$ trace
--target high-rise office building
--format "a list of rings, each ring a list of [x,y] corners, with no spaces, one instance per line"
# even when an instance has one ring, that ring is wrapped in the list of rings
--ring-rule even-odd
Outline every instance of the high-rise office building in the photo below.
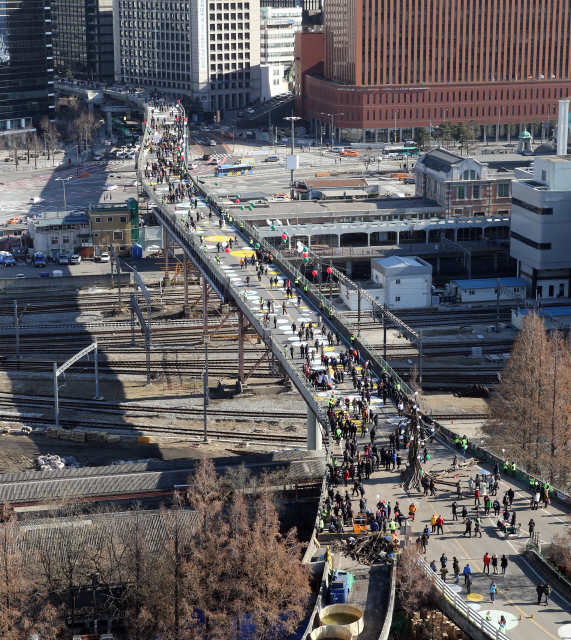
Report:
[[[168,2],[153,0],[143,3],[137,0],[114,0],[115,77],[117,81],[154,88],[177,96],[188,95],[194,100],[199,98],[205,112],[214,112],[243,107],[260,99],[260,0],[223,2],[199,0]]]
[[[469,121],[496,127],[503,136],[507,125],[537,125],[554,117],[556,100],[569,94],[571,52],[568,34],[571,12],[571,3],[548,0],[543,4],[499,3],[488,0],[443,0],[439,2],[404,0],[363,0],[359,2],[329,0],[324,7],[325,42],[324,75],[307,77],[303,117],[314,124],[328,122],[321,112],[336,113],[334,125],[344,139],[359,141],[387,141],[394,138],[395,129],[399,140],[411,137],[415,127],[435,125],[445,120],[454,122]]]
[[[95,82],[112,83],[114,79],[113,7],[112,0],[52,0],[52,30],[54,65],[55,73],[64,77],[68,76],[78,79],[91,80]]]
[[[302,18],[302,7],[279,8],[264,6],[261,10],[261,28],[260,51],[261,75],[261,100],[267,100],[274,96],[288,91],[290,82],[293,82],[294,50],[296,32],[301,30]]]
[[[0,4],[0,136],[10,133],[31,131],[38,124],[41,117],[47,115],[53,120],[54,114],[53,66],[50,21],[51,16],[49,0],[3,0]]]

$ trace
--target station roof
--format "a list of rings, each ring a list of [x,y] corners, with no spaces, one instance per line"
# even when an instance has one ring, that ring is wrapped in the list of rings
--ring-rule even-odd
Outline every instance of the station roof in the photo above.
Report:
[[[421,160],[418,160],[426,167],[435,171],[448,173],[453,165],[459,164],[463,162],[468,158],[464,157],[460,157],[456,154],[447,151],[441,148],[437,148],[427,152]]]
[[[315,179],[309,178],[299,182],[300,187],[303,186],[307,188],[317,189],[334,188],[347,188],[364,187],[368,186],[367,180],[363,178],[349,178],[341,179],[319,178]]]
[[[497,279],[493,278],[488,278],[486,279],[453,280],[453,282],[461,289],[465,290],[470,289],[480,289],[497,288]],[[509,277],[505,278],[500,278],[500,286],[507,287],[526,287],[527,283],[523,279],[515,277]]]

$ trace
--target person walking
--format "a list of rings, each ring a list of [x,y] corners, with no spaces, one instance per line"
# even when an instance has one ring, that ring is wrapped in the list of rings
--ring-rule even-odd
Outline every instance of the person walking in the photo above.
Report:
[[[479,488],[476,488],[474,491],[474,495],[475,501],[474,505],[475,507],[479,507],[480,505],[480,501],[481,493]]]
[[[471,569],[469,564],[468,564],[464,567],[463,572],[465,580],[465,584],[467,584],[468,575],[469,576],[471,576]]]
[[[542,582],[540,582],[540,583],[536,588],[537,596],[538,600],[537,604],[540,605],[544,592],[544,588],[545,588]]]
[[[502,570],[502,575],[505,576],[508,565],[508,561],[505,555],[504,553],[500,561],[500,565]]]
[[[495,596],[497,588],[497,587],[494,581],[493,580],[489,587],[491,602],[494,603],[495,601]]]
[[[453,557],[453,571],[455,579],[455,583],[459,583],[459,579],[460,569],[459,563],[456,557]]]
[[[466,528],[464,533],[463,536],[465,537],[466,534],[469,534],[470,539],[471,538],[472,528],[472,521],[468,516],[465,520],[465,524]]]
[[[456,520],[456,521],[458,520],[457,507],[457,503],[455,500],[452,504],[452,513],[453,521]]]
[[[466,576],[466,586],[467,594],[469,595],[471,592],[472,577],[471,573]]]
[[[491,558],[487,551],[483,558],[483,562],[484,566],[483,573],[490,573],[490,568]]]
[[[528,524],[529,532],[530,538],[534,532],[535,528],[535,523],[533,519],[530,519],[529,523]]]
[[[547,581],[544,587],[545,603],[547,606],[549,603],[549,597],[552,591],[552,589]]]
[[[491,561],[491,565],[493,569],[493,573],[498,573],[498,559],[497,554],[494,553],[492,556]]]

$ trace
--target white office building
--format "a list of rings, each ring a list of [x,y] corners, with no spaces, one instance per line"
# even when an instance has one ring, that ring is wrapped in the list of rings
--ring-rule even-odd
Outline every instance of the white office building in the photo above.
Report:
[[[532,179],[520,179],[512,182],[511,234],[510,255],[517,260],[518,276],[528,283],[531,297],[544,298],[570,297],[571,262],[571,253],[569,249],[571,242],[571,156],[557,156],[539,157],[535,156]]]
[[[166,2],[160,1],[114,0],[114,24],[115,78],[117,82],[154,89],[179,97],[186,94],[201,101],[205,113],[241,108],[260,100],[260,19],[259,0],[235,2],[212,2],[205,0]]]
[[[260,12],[261,17],[260,26],[261,95],[262,101],[267,100],[276,95],[289,91],[289,85],[293,80],[295,33],[301,30],[302,18],[302,6],[277,8],[273,7],[261,7]]]

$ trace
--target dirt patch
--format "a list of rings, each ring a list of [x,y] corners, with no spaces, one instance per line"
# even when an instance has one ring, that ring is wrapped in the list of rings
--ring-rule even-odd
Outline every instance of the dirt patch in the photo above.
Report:
[[[443,414],[444,413],[456,414],[463,413],[477,413],[486,414],[490,412],[490,403],[489,399],[481,398],[475,398],[457,397],[450,393],[441,393],[437,392],[423,391],[421,398],[422,408],[429,414],[431,410],[435,413]]]

